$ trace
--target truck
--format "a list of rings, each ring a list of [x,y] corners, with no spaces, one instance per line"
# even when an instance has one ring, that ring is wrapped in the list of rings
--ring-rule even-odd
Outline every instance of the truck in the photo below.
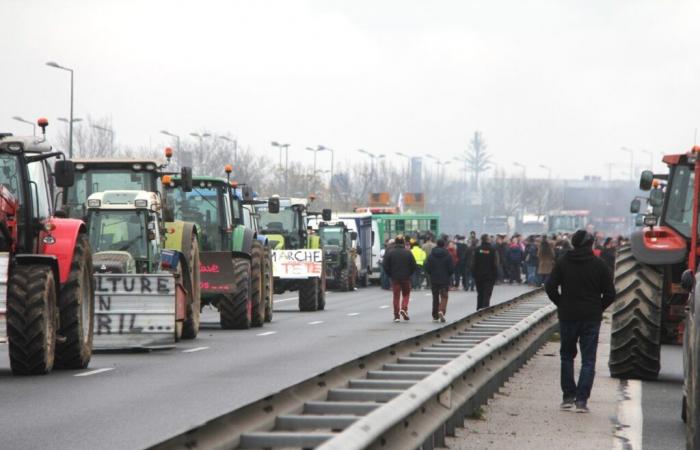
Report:
[[[173,150],[167,146],[164,151],[165,161],[143,158],[128,159],[112,158],[74,159],[75,175],[75,182],[73,186],[64,188],[58,196],[61,200],[63,210],[68,217],[83,219],[87,218],[87,198],[94,193],[112,190],[124,190],[154,192],[158,194],[162,202],[162,216],[165,226],[165,249],[177,251],[184,255],[187,260],[186,268],[199,267],[199,252],[198,229],[195,223],[175,220],[172,207],[164,201],[162,177],[180,176],[182,190],[189,191],[192,187],[192,171],[190,167],[182,167],[179,172],[170,171]],[[193,298],[200,298],[200,271],[190,271]],[[198,324],[200,319],[199,308],[191,311],[193,321]],[[185,337],[189,333],[185,329]]]
[[[700,193],[700,147],[695,146],[690,152],[664,155],[663,162],[668,166],[668,173],[656,174],[648,170],[641,173],[640,189],[648,192],[648,204],[652,208],[643,215],[643,228],[631,232],[630,245],[619,250],[615,270],[615,285],[618,296],[612,307],[611,346],[608,364],[612,376],[617,378],[652,380],[658,377],[661,361],[660,355],[662,342],[683,344],[684,366],[684,392],[680,415],[686,422],[687,449],[700,448],[700,328],[698,324],[700,309],[697,293],[700,288],[700,275],[698,271],[698,220]],[[641,206],[639,199],[633,199],[630,212],[638,212]]]
[[[220,324],[223,329],[246,329],[251,327],[259,327],[272,320],[273,290],[271,254],[267,247],[267,238],[258,234],[251,210],[243,208],[243,200],[235,184],[230,181],[231,165],[224,167],[228,178],[200,176],[193,177],[193,189],[187,192],[180,188],[180,179],[174,176],[166,185],[167,202],[173,205],[175,219],[196,223],[200,232],[201,253],[200,258],[202,262],[201,279],[202,303],[217,308],[220,318]]]
[[[195,296],[192,273],[200,270],[200,266],[188,267],[188,259],[179,251],[164,249],[166,229],[162,216],[164,205],[157,193],[137,190],[114,190],[91,194],[87,201],[87,214],[88,234],[93,251],[93,269],[96,282],[97,298],[95,348],[101,350],[134,349],[154,349],[171,347],[182,338],[192,339],[197,336],[199,329],[200,298]]]
[[[85,369],[91,361],[94,323],[94,284],[92,276],[91,250],[86,227],[82,221],[68,218],[54,206],[55,189],[71,186],[74,181],[74,165],[59,151],[54,151],[44,137],[48,121],[42,118],[36,121],[42,132],[42,137],[16,137],[9,133],[0,133],[0,342],[8,342],[11,371],[17,375],[34,375],[47,374],[53,369]],[[52,171],[48,160],[55,160]]]
[[[274,196],[262,201],[268,203],[259,206],[261,233],[267,237],[273,250],[272,255],[275,295],[288,291],[298,291],[298,303],[300,311],[315,311],[325,309],[326,274],[321,243],[318,235],[308,224],[308,218],[317,214],[309,210],[313,199],[299,198],[283,198]],[[324,220],[331,220],[331,209],[324,209],[321,214]]]
[[[343,221],[319,222],[318,231],[323,251],[323,258],[325,262],[325,268],[326,282],[327,286],[343,291],[354,291],[357,281],[357,266],[356,264],[357,254],[353,244],[358,238],[357,232],[350,230]]]

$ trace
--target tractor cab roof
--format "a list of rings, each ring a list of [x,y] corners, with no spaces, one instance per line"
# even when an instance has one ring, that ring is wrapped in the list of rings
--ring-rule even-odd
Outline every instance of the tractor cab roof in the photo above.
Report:
[[[155,193],[146,191],[126,190],[112,190],[91,194],[87,201],[87,205],[88,209],[139,209],[158,210],[160,206],[160,201]]]
[[[43,153],[52,151],[52,146],[43,137],[33,136],[15,136],[10,133],[0,133],[0,149],[15,150],[12,146],[17,146],[16,150],[20,150],[31,153]]]
[[[72,159],[75,165],[75,169],[79,171],[92,170],[109,170],[129,168],[134,171],[155,171],[163,167],[164,163],[153,159],[135,159],[117,158],[113,159],[105,158],[92,158],[90,159]]]

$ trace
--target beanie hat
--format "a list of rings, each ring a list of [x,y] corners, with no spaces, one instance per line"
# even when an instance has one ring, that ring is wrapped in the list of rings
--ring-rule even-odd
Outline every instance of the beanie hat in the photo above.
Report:
[[[594,241],[594,237],[588,232],[586,230],[580,229],[575,232],[571,238],[571,242],[574,248],[579,248],[592,245]]]

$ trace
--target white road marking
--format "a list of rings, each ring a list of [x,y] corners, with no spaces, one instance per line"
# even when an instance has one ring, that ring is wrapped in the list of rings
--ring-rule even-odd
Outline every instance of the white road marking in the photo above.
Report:
[[[196,352],[208,349],[211,347],[205,346],[203,347],[198,347],[190,349],[184,350],[181,352],[185,353],[189,353]]]
[[[389,305],[383,305],[378,308],[382,309],[387,309],[391,306]]]
[[[265,336],[272,335],[278,333],[275,331],[266,331],[268,332],[263,332],[256,335],[258,336]]]
[[[621,400],[618,404],[617,419],[617,430],[615,437],[613,448],[615,450],[630,449],[642,449],[643,425],[642,398],[642,385],[640,380],[628,380],[625,382],[622,380],[619,387]]]
[[[431,296],[433,294],[429,293],[427,293],[423,295],[427,296]]]
[[[275,300],[273,300],[273,303],[277,303],[289,301],[295,300],[298,298],[296,297],[292,297],[290,298]]]
[[[314,325],[323,323],[325,321],[314,321],[307,323],[310,325]]]
[[[74,376],[78,377],[89,376],[109,371],[114,370],[114,368],[103,368],[99,369],[93,370],[92,371],[75,374]]]
[[[356,316],[360,314],[360,313],[355,312],[353,313],[349,313],[346,315],[351,316]]]

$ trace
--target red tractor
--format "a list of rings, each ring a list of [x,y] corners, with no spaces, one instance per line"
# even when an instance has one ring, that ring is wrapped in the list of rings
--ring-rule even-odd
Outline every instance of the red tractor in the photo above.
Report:
[[[94,305],[94,284],[92,276],[91,251],[83,221],[65,218],[65,214],[54,211],[54,186],[63,187],[73,184],[74,170],[72,162],[65,160],[63,153],[52,150],[43,137],[16,137],[3,132],[0,136],[0,323],[0,338],[6,328],[12,373],[24,375],[45,374],[55,368],[80,369],[88,366],[92,352]],[[44,136],[48,120],[40,118],[38,122]],[[53,171],[47,161],[51,159],[56,159]]]
[[[687,449],[700,449],[700,322],[700,301],[696,298],[700,283],[700,274],[696,275],[700,249],[698,240],[700,188],[700,147],[695,146],[689,153],[664,156],[663,161],[670,167],[667,175],[656,175],[649,171],[642,172],[640,189],[650,191],[648,203],[651,208],[643,217],[644,229],[632,233],[631,246],[620,251],[616,264],[615,280],[618,299],[613,305],[613,316],[609,367],[612,376],[627,379],[633,378],[649,380],[657,378],[660,368],[660,349],[662,342],[684,344],[684,393],[681,416],[686,421]],[[641,206],[640,198],[632,201],[631,212],[638,213]]]

